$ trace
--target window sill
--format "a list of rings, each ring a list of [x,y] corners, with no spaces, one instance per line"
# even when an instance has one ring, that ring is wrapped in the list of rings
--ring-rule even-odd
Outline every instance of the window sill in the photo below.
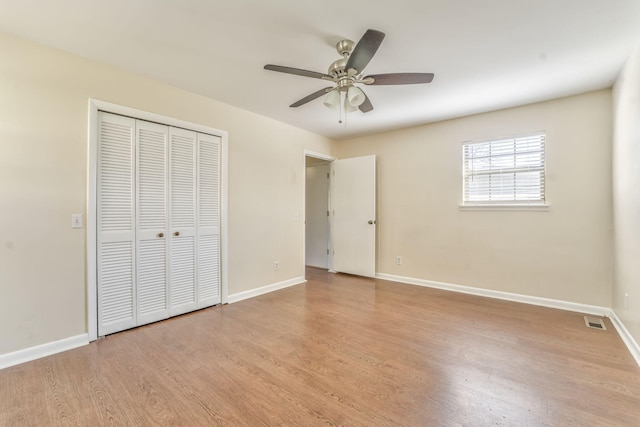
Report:
[[[511,204],[497,205],[485,204],[487,205],[479,204],[475,205],[460,205],[459,208],[461,210],[471,210],[502,211],[550,211],[550,205],[546,204],[543,205],[539,204],[533,204],[529,205],[525,204]]]

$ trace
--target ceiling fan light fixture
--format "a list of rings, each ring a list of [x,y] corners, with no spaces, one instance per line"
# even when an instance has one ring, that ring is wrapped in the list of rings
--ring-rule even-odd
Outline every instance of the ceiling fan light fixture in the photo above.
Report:
[[[341,100],[339,91],[335,90],[333,90],[328,93],[323,102],[323,103],[326,107],[330,109],[335,110],[340,106],[340,102]]]
[[[359,88],[355,86],[350,86],[347,92],[348,103],[352,106],[357,108],[365,101],[366,97],[363,91]]]

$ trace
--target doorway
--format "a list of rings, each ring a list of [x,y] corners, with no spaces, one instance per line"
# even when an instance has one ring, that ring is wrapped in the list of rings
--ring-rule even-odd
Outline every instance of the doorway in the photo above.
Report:
[[[311,267],[330,269],[330,219],[329,215],[330,207],[330,159],[305,155],[305,265]]]
[[[339,160],[325,155],[305,151],[304,163],[305,169],[305,213],[304,266],[322,268],[334,272],[339,272],[375,278],[376,254],[376,155],[348,158]]]

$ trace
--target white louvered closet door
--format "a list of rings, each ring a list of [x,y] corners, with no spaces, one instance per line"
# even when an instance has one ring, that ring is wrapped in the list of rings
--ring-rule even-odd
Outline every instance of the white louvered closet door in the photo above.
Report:
[[[98,335],[105,335],[220,303],[220,178],[221,138],[214,136],[107,113],[99,112],[98,159],[97,234],[98,294]]]
[[[98,297],[98,332],[101,336],[136,326],[135,257],[135,201],[134,192],[135,160],[135,119],[100,112],[98,123],[98,162],[97,185],[98,189],[97,206],[97,263]]]
[[[206,134],[198,134],[198,157],[197,214],[197,276],[198,280],[197,303],[198,309],[221,303],[220,278],[220,214],[221,210],[220,201],[221,184],[220,179],[221,149],[221,138]]]
[[[137,185],[137,227],[136,231],[137,253],[137,324],[142,325],[169,317],[167,267],[168,245],[167,183],[168,143],[169,128],[163,125],[137,120],[136,125],[137,167],[136,179]]]
[[[173,316],[197,309],[196,288],[197,284],[196,275],[196,199],[197,195],[196,184],[196,158],[197,132],[176,128],[170,128],[169,172],[170,198],[170,264],[169,268],[170,276],[170,315]]]

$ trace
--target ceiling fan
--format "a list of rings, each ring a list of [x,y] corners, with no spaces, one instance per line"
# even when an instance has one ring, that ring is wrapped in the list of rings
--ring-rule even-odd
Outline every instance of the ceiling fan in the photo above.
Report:
[[[342,106],[341,93],[344,93],[344,107],[347,112],[359,110],[365,113],[373,110],[373,106],[367,95],[355,84],[374,85],[397,85],[430,83],[435,75],[431,73],[396,73],[369,75],[364,76],[363,71],[374,55],[385,37],[384,33],[376,30],[368,29],[356,45],[352,40],[341,40],[336,45],[336,49],[342,57],[331,64],[327,74],[290,67],[268,64],[263,69],[324,80],[332,82],[336,85],[321,89],[293,103],[289,107],[298,107],[327,94],[324,102],[325,106],[335,109]]]

